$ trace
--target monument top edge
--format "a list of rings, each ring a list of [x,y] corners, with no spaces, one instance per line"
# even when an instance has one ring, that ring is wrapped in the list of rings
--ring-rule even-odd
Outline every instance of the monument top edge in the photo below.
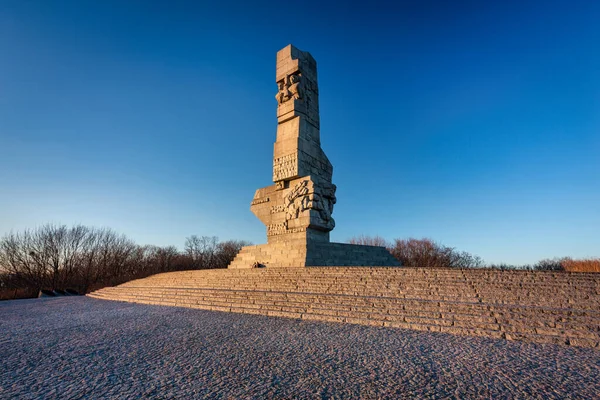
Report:
[[[297,59],[301,57],[309,59],[313,62],[315,62],[315,60],[311,54],[307,51],[303,51],[298,48],[291,43],[286,46],[277,52],[277,60],[290,59]]]

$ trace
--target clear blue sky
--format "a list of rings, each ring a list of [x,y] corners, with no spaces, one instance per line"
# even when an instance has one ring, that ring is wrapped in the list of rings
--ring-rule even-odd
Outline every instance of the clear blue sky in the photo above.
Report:
[[[487,262],[532,263],[542,258],[600,256],[600,1],[436,1],[360,2],[344,5],[321,2],[269,2],[187,1],[56,1],[0,0],[0,235],[49,222],[110,227],[142,244],[183,246],[186,236],[194,234],[265,243],[265,228],[248,209],[255,189],[271,184],[272,152],[276,129],[275,52],[290,43],[313,54],[318,63],[323,148],[334,165],[334,182],[338,185],[334,242],[362,234],[395,238],[426,237],[483,257]]]

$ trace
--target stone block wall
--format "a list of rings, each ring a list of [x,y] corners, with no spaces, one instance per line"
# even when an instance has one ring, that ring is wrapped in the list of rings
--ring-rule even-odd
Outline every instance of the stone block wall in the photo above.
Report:
[[[295,241],[286,240],[285,242],[243,247],[228,268],[252,268],[256,263],[271,268],[305,267],[312,266],[400,266],[399,262],[384,247],[322,242],[312,241],[307,244],[303,239]]]

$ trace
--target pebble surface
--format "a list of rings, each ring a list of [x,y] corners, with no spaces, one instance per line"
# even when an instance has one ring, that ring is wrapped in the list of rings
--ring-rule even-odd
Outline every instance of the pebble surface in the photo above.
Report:
[[[83,297],[64,297],[0,302],[0,399],[123,399],[146,398],[175,399],[213,398],[218,399],[344,399],[353,398],[376,399],[466,399],[470,398],[595,399],[600,397],[600,350],[579,348],[365,326],[304,321],[282,318],[106,301]]]

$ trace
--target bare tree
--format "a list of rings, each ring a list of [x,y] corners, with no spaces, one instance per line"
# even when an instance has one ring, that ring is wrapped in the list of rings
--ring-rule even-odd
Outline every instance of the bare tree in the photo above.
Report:
[[[44,236],[43,228],[39,230],[27,230],[22,233],[11,233],[5,236],[0,242],[0,262],[5,270],[29,286],[39,289],[46,287],[51,286],[55,278],[52,275],[51,242]]]
[[[199,269],[214,268],[215,257],[218,245],[218,238],[215,236],[210,237],[206,236],[199,237],[195,235],[186,238],[185,247],[185,251],[192,261],[192,265],[194,269]]]
[[[251,242],[244,241],[228,240],[230,241],[220,242],[217,246],[217,250],[215,258],[214,268],[226,268],[240,251],[242,247],[251,245]]]
[[[351,244],[361,245],[374,246],[385,247],[389,247],[388,242],[383,238],[379,236],[371,236],[361,235],[350,238],[347,242]]]
[[[156,273],[189,269],[212,268],[225,268],[247,242],[241,241],[227,241],[219,244],[217,237],[202,236],[192,236],[186,239],[185,252],[181,253],[176,247],[139,246],[125,236],[117,233],[108,228],[95,228],[78,225],[69,228],[63,225],[48,224],[39,228],[18,233],[10,233],[0,239],[0,272],[3,287],[9,284],[15,287],[32,289],[27,292],[43,289],[56,289],[75,288],[84,293],[104,286],[119,284],[129,280],[148,276]]]
[[[393,245],[389,249],[392,254],[405,266],[417,267],[434,268],[450,267],[455,268],[470,268],[483,267],[483,261],[480,257],[472,255],[466,252],[459,252],[452,248],[437,243],[430,239],[417,239],[411,238],[409,239],[396,239]]]
[[[179,254],[177,250],[174,246],[163,247],[153,246],[149,246],[149,253],[148,255],[151,267],[152,272],[156,273],[159,272],[165,272],[170,271],[174,269],[176,259]]]
[[[97,282],[123,275],[133,252],[137,247],[131,240],[108,229],[94,229],[79,225],[70,228],[48,224],[34,230],[27,230],[22,233],[11,233],[0,239],[0,267],[22,281],[29,287],[54,289],[69,286],[80,286],[84,289]]]

